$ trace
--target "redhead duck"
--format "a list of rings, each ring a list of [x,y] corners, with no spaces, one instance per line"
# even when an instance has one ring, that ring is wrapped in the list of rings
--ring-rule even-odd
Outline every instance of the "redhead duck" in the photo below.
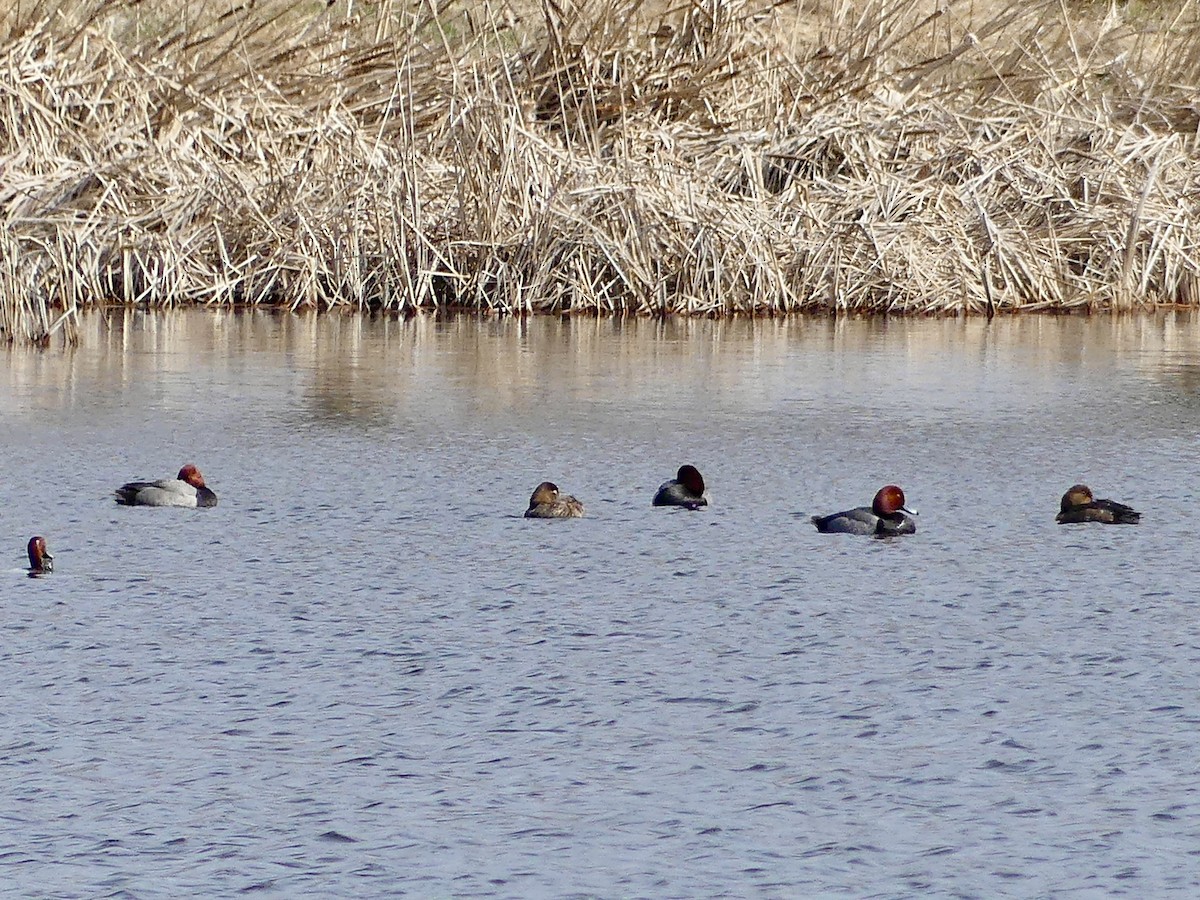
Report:
[[[558,487],[554,483],[546,481],[538,485],[531,496],[528,508],[524,514],[525,518],[563,518],[582,517],[584,513],[583,504],[571,495],[560,495]]]
[[[40,536],[34,536],[28,542],[27,549],[30,566],[28,572],[31,577],[47,574],[53,571],[53,556],[49,553],[45,539]]]
[[[676,506],[694,510],[709,504],[709,497],[706,492],[703,478],[697,469],[690,465],[684,465],[679,468],[675,479],[664,482],[658,489],[653,499],[652,506]]]
[[[116,490],[116,503],[124,505],[134,505],[184,507],[216,507],[218,497],[206,486],[203,476],[195,465],[189,464],[181,468],[176,479],[165,479],[153,482],[133,482],[125,484]]]
[[[906,508],[904,492],[897,485],[887,485],[876,493],[871,507],[861,507],[825,516],[814,516],[810,519],[820,532],[886,536],[916,533],[916,524],[910,516],[917,515],[914,510]]]
[[[1126,505],[1105,499],[1095,500],[1091,489],[1082,484],[1075,484],[1062,497],[1056,521],[1060,524],[1095,522],[1110,524],[1137,524],[1140,520],[1140,513]]]

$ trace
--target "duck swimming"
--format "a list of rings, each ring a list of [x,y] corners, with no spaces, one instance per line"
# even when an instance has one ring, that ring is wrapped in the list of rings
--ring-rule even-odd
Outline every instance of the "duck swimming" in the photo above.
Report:
[[[217,506],[216,494],[206,486],[203,476],[195,465],[189,464],[181,468],[176,479],[165,479],[153,482],[133,482],[125,484],[116,490],[116,503],[123,505],[138,505],[168,507],[208,508]]]
[[[911,517],[917,513],[905,506],[905,497],[901,488],[895,485],[887,485],[876,493],[871,507],[861,507],[824,516],[812,516],[811,520],[819,532],[886,536],[916,533],[916,523]]]
[[[658,489],[653,499],[652,506],[676,506],[695,510],[710,503],[703,478],[697,469],[690,465],[684,465],[679,468],[675,479],[664,482]]]
[[[546,481],[538,485],[532,493],[528,508],[524,514],[525,518],[566,518],[581,517],[585,514],[583,504],[571,495],[560,495],[558,487],[554,483]]]
[[[1137,524],[1140,520],[1140,513],[1126,505],[1106,499],[1096,500],[1090,488],[1082,484],[1076,484],[1069,488],[1061,500],[1059,513],[1055,520],[1060,524],[1070,524],[1092,522],[1111,524]]]
[[[45,539],[40,536],[34,536],[28,542],[27,549],[30,566],[28,572],[31,577],[47,574],[53,571],[53,556],[49,553]]]

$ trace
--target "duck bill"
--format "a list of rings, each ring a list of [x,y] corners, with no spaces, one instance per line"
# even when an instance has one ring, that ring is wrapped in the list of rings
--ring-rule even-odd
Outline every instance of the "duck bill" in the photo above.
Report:
[[[910,508],[906,506],[901,506],[898,511],[912,516],[916,516],[919,515],[918,511],[914,508]]]

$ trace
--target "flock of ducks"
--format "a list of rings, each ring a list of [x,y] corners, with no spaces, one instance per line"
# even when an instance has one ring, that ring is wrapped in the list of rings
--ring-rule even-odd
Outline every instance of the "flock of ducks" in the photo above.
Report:
[[[886,485],[875,494],[872,504],[822,516],[812,516],[811,520],[818,531],[825,533],[844,533],[884,537],[916,533],[916,511],[907,507],[903,490],[898,485]],[[1095,522],[1109,524],[1138,524],[1141,514],[1126,505],[1106,499],[1096,500],[1087,485],[1075,484],[1063,495],[1056,520],[1060,525]],[[654,506],[674,506],[695,510],[708,505],[710,499],[700,472],[691,465],[680,466],[676,477],[659,486],[652,502]],[[548,481],[536,486],[524,515],[528,518],[578,518],[584,515],[584,505],[574,496],[561,494],[557,485]]]
[[[856,534],[885,537],[916,533],[915,511],[907,507],[903,490],[898,485],[886,485],[875,494],[872,504],[822,516],[812,516],[811,521],[819,532]],[[196,466],[189,463],[180,469],[176,478],[147,482],[128,482],[115,490],[115,500],[120,505],[198,508],[216,507],[218,500]],[[1063,495],[1056,521],[1060,524],[1088,523],[1137,524],[1141,514],[1126,505],[1106,499],[1096,499],[1087,485],[1075,484]],[[678,470],[676,477],[661,484],[653,498],[652,505],[696,510],[709,505],[710,500],[703,477],[693,465],[683,465]],[[584,515],[584,505],[574,496],[562,494],[554,483],[546,481],[534,488],[524,518],[578,518]],[[43,536],[34,536],[28,541],[29,576],[36,577],[53,572],[53,558]]]

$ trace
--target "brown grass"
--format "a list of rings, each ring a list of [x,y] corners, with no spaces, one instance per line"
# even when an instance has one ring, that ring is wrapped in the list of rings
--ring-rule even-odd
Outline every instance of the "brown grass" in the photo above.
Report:
[[[1108,5],[1010,0],[818,0],[796,3],[702,0],[681,3],[363,2],[30,1],[0,13],[0,335],[10,341],[73,335],[78,309],[90,304],[278,306],[599,313],[978,312],[1199,303],[1200,231],[1200,13],[1194,3]]]

